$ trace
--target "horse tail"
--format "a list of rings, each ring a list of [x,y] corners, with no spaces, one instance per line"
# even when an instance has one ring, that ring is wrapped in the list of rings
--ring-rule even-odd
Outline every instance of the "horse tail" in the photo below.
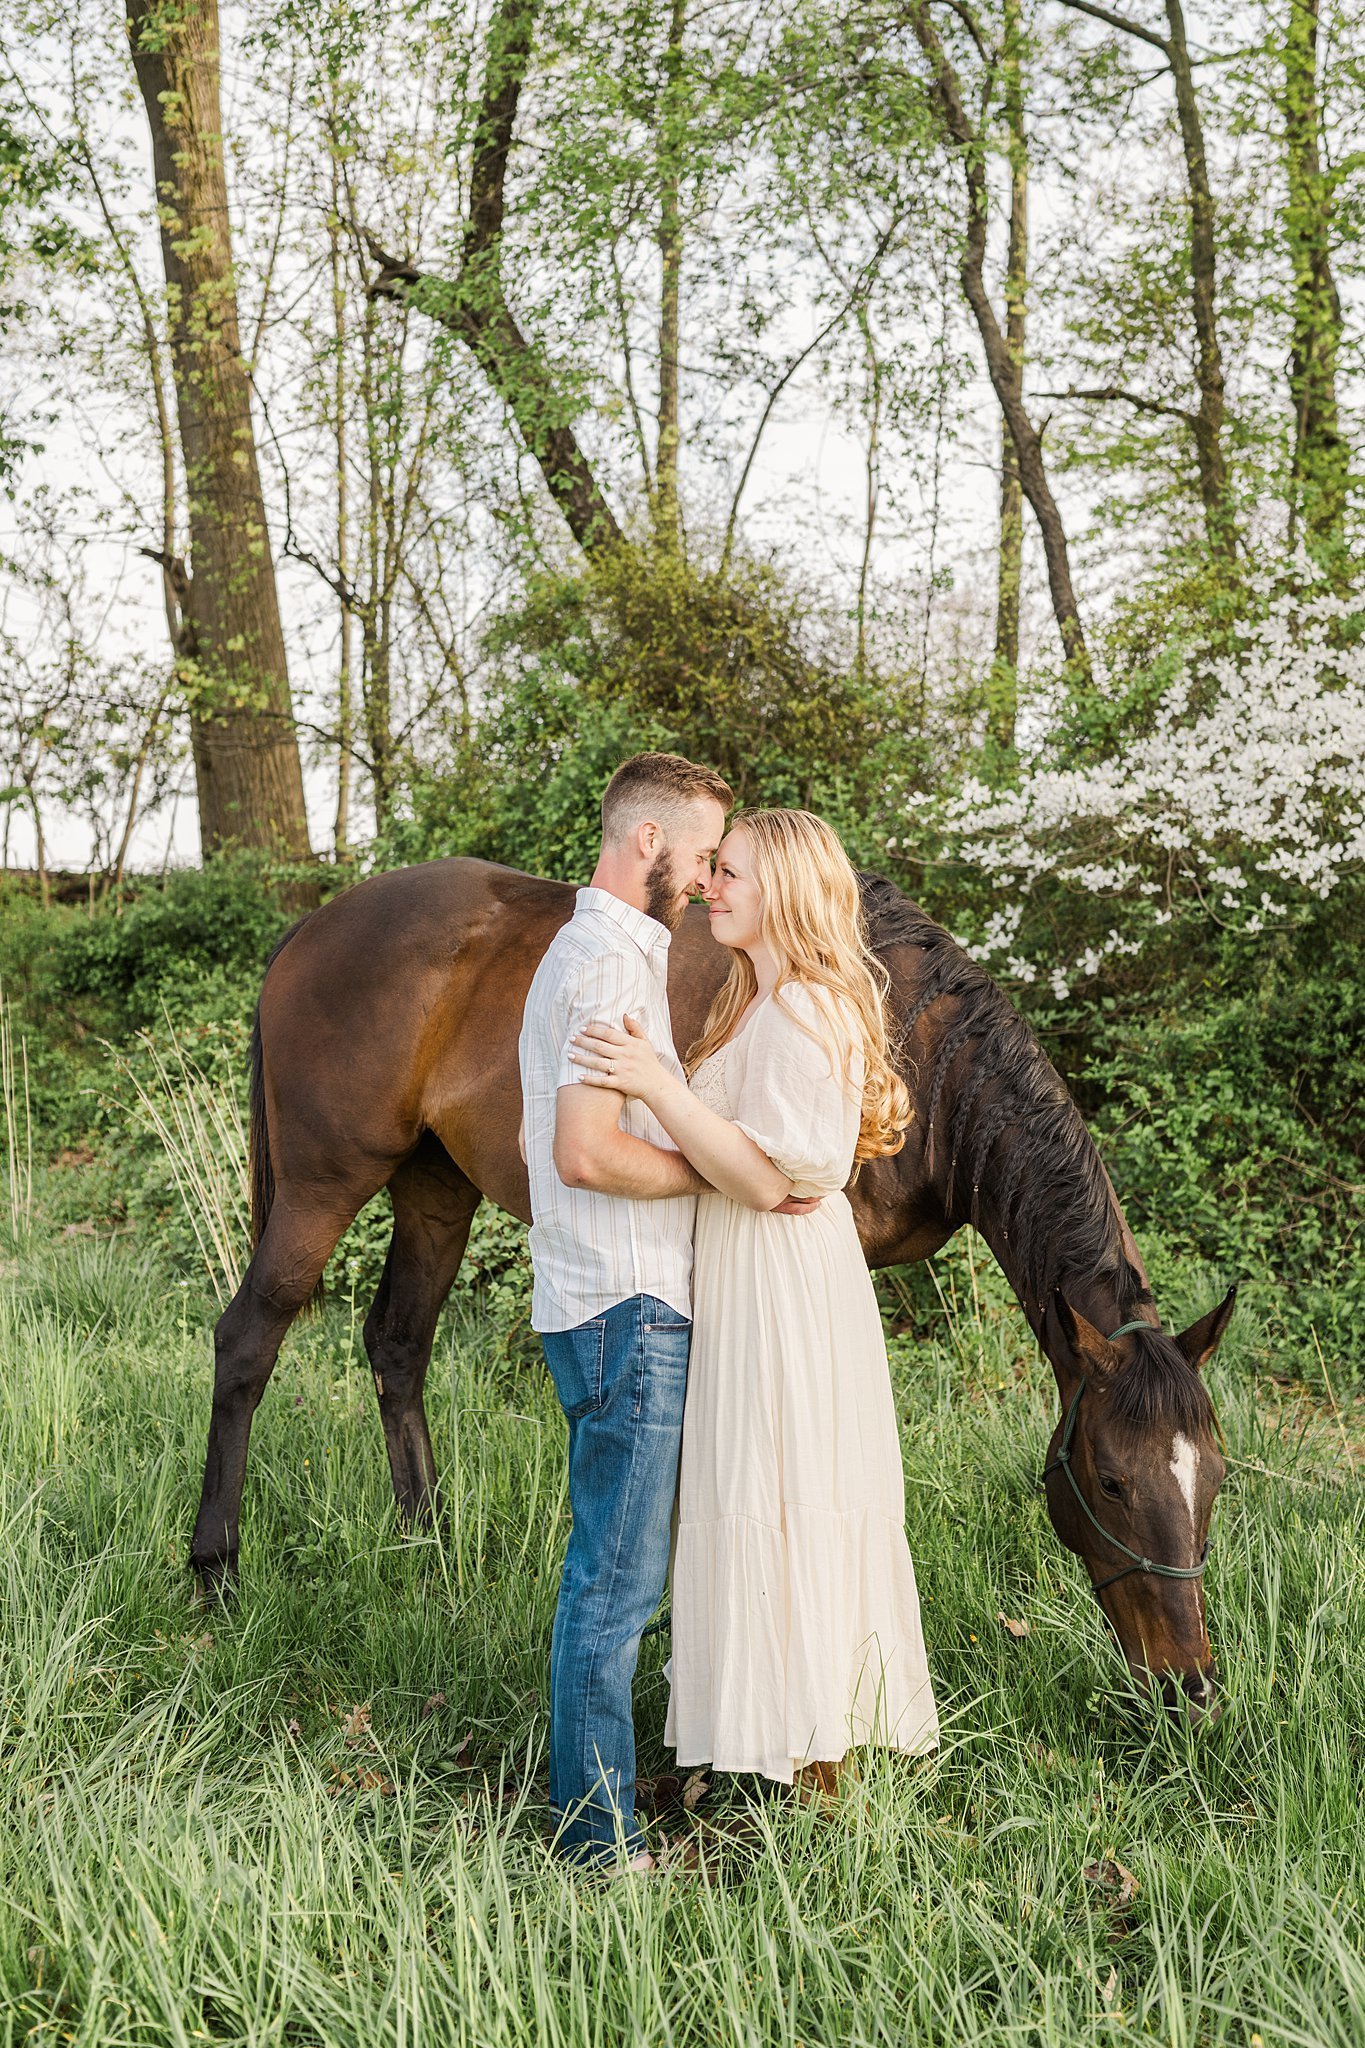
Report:
[[[269,1150],[269,1136],[265,1102],[261,1029],[258,1003],[253,1022],[250,1044],[249,1122],[248,1154],[250,1198],[251,1246],[253,1253],[259,1245],[273,1204],[275,1192],[275,1178]]]
[[[276,1185],[271,1153],[265,1096],[260,1004],[258,999],[253,1019],[249,1056],[250,1071],[249,1082],[248,1165],[252,1252],[256,1250],[264,1233],[274,1201]],[[307,915],[289,928],[274,947],[266,963],[266,975],[278,955],[308,920]],[[311,1305],[322,1300],[323,1288],[320,1278],[310,1298]]]

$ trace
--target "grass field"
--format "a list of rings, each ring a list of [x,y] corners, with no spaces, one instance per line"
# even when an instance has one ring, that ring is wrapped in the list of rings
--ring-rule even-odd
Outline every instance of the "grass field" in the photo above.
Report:
[[[352,1305],[338,1302],[293,1338],[257,1421],[244,1524],[242,1597],[230,1615],[196,1605],[184,1566],[205,1430],[210,1355],[204,1304],[124,1246],[73,1239],[6,1260],[0,1291],[0,1596],[3,1600],[3,1836],[0,1840],[0,2041],[90,2044],[289,2043],[308,2048],[524,2043],[883,2043],[1364,2043],[1365,1497],[1348,1414],[1316,1414],[1258,1381],[1254,1315],[1233,1332],[1212,1379],[1232,1452],[1207,1584],[1228,1711],[1203,1735],[1123,1710],[1114,1657],[1075,1564],[1054,1542],[1035,1483],[1054,1402],[1018,1316],[962,1299],[935,1342],[894,1346],[912,1541],[947,1739],[938,1758],[908,1767],[874,1760],[833,1819],[756,1801],[724,1785],[707,1821],[664,1816],[674,1866],[648,1884],[571,1882],[546,1857],[542,1773],[549,1631],[565,1522],[563,1428],[535,1353],[470,1314],[441,1327],[429,1402],[452,1517],[443,1538],[400,1539]],[[647,1644],[638,1693],[643,1773],[663,1772],[664,1642]]]

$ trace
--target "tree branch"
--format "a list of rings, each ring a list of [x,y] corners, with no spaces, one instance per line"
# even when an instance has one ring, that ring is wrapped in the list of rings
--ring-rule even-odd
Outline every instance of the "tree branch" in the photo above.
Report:
[[[505,298],[500,264],[505,205],[504,189],[520,91],[529,64],[539,0],[500,0],[488,32],[484,92],[476,125],[469,200],[458,276],[453,280],[439,278],[388,252],[369,230],[356,224],[379,271],[367,289],[372,298],[405,298],[465,342],[508,411],[576,540],[589,555],[622,541],[621,529],[568,420],[564,397],[539,355],[519,329]]]
[[[1103,386],[1041,391],[1036,396],[1050,399],[1097,402],[1124,402],[1143,412],[1177,418],[1193,429],[1197,417],[1186,408],[1170,403],[1154,400],[1113,385]]]
[[[1123,33],[1144,41],[1161,51],[1169,63],[1171,55],[1170,46],[1166,38],[1125,16],[1097,3],[1097,0],[1061,0],[1061,4],[1070,9],[1087,15]]]
[[[966,186],[967,222],[959,269],[964,293],[976,322],[991,382],[1017,452],[1021,485],[1036,516],[1043,544],[1054,614],[1068,662],[1080,678],[1089,679],[1090,661],[1071,576],[1064,526],[1046,474],[1040,438],[1024,405],[1021,369],[998,322],[984,279],[989,215],[984,146],[964,107],[958,78],[935,28],[928,0],[908,0],[908,19],[930,67],[932,96],[948,136],[960,152]]]

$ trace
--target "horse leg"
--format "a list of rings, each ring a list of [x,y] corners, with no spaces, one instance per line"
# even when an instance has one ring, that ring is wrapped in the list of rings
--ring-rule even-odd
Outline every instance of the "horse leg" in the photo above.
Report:
[[[436,1473],[422,1394],[438,1317],[459,1268],[480,1194],[431,1134],[393,1176],[389,1185],[394,1214],[393,1233],[380,1286],[364,1327],[364,1339],[373,1373],[396,1501],[403,1520],[411,1525],[431,1519]]]
[[[272,1373],[284,1335],[313,1292],[336,1242],[373,1189],[324,1208],[291,1201],[288,1185],[278,1189],[261,1239],[238,1291],[215,1327],[215,1376],[202,1493],[189,1558],[207,1593],[218,1594],[236,1577],[239,1543],[239,1517],[252,1419]]]

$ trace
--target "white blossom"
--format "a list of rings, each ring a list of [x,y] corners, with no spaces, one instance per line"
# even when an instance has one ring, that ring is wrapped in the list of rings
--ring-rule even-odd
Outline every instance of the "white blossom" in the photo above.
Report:
[[[1304,589],[1273,598],[1237,653],[1191,653],[1159,703],[1151,728],[1113,756],[1075,768],[1035,763],[1012,789],[994,790],[972,776],[937,811],[951,853],[991,877],[1008,902],[991,916],[973,956],[1027,980],[1018,940],[1029,895],[1045,878],[1112,902],[1122,920],[1072,962],[1048,965],[1053,996],[1064,1002],[1073,983],[1097,974],[1107,957],[1137,953],[1149,932],[1184,916],[1211,916],[1251,936],[1295,915],[1300,905],[1327,898],[1347,874],[1365,865],[1365,637],[1340,630],[1341,622],[1359,618],[1359,604],[1310,587],[1307,564],[1299,564]],[[1100,678],[1101,692],[1115,695],[1113,679]]]

